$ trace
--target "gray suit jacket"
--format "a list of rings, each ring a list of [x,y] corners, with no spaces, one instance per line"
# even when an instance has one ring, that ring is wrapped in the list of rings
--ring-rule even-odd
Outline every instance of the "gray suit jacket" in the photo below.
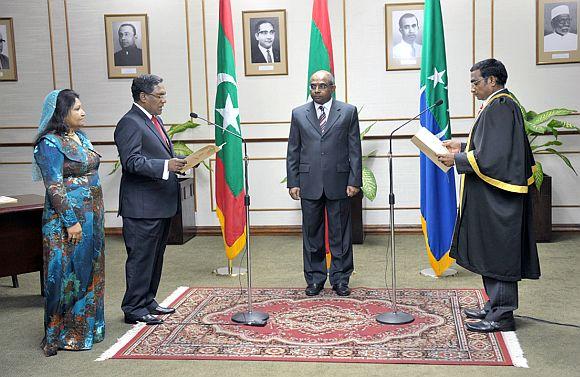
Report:
[[[151,120],[137,107],[133,105],[132,109],[122,117],[115,129],[114,138],[119,154],[122,166],[122,175],[119,196],[119,209],[118,214],[124,217],[156,219],[173,217],[177,212],[180,204],[179,185],[176,173],[170,172],[168,181],[162,179],[165,161],[174,157],[172,145],[167,145],[160,136]]]
[[[301,198],[313,200],[319,199],[324,193],[328,199],[334,200],[346,198],[346,186],[362,187],[362,157],[358,116],[356,107],[333,99],[326,126],[324,135],[322,135],[314,106],[314,101],[293,109],[288,143],[287,158],[287,188],[300,187]]]

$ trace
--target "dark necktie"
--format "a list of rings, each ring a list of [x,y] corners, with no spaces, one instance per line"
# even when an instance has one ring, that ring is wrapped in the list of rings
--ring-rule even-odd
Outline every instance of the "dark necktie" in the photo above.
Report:
[[[269,48],[267,51],[267,63],[272,63],[272,59]]]
[[[152,116],[152,121],[155,126],[156,129],[159,134],[164,142],[169,146],[169,142],[163,131],[161,126],[156,116]]]
[[[326,116],[324,108],[324,106],[320,105],[319,108],[320,112],[321,110],[321,114],[319,117],[319,121],[321,132],[324,133],[325,129],[326,119],[327,121]]]

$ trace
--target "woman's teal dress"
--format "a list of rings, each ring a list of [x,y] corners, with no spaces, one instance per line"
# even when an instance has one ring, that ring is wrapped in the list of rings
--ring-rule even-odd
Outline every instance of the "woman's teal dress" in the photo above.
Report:
[[[90,349],[94,343],[102,341],[105,333],[104,308],[104,211],[102,191],[98,173],[100,157],[86,136],[82,132],[77,132],[82,145],[71,138],[52,134],[46,134],[34,148],[34,157],[42,173],[46,194],[43,217],[43,234],[45,297],[45,339],[42,344],[46,355],[55,354],[57,349],[76,350]],[[82,225],[82,240],[76,245],[68,241],[68,234],[66,228],[78,223]]]

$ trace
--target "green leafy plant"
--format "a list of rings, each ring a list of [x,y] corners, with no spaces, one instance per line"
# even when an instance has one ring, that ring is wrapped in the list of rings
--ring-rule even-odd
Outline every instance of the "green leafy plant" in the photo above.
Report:
[[[199,123],[194,123],[191,119],[183,123],[171,125],[167,132],[169,136],[173,143],[173,147],[175,155],[187,156],[194,152],[182,141],[174,141],[173,139],[174,135],[181,133],[189,129],[193,129],[199,126]],[[112,175],[119,169],[121,165],[120,160],[117,160],[108,175]],[[204,160],[203,164],[208,170],[212,170]]]
[[[368,199],[372,201],[376,198],[377,190],[377,184],[376,179],[374,173],[365,163],[370,157],[376,156],[377,150],[375,149],[370,152],[362,156],[363,163],[362,170],[362,177],[363,185],[361,189],[364,196]],[[360,137],[361,143],[367,134],[377,122],[373,122],[372,124],[368,126],[365,130],[361,132]]]
[[[564,163],[569,168],[577,175],[578,175],[570,161],[564,154],[555,148],[562,147],[562,142],[558,140],[559,130],[571,130],[580,131],[577,126],[567,121],[555,118],[573,114],[578,111],[562,108],[554,108],[538,113],[531,110],[527,111],[517,99],[516,101],[522,113],[524,120],[525,131],[528,136],[533,153],[553,154],[559,157]],[[536,160],[536,168],[534,172],[535,187],[539,190],[542,184],[544,175],[542,164]],[[536,141],[541,136],[551,136],[551,140],[544,142]]]

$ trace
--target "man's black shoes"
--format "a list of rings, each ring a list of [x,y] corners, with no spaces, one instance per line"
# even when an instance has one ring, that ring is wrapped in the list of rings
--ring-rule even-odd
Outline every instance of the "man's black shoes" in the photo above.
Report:
[[[305,290],[305,294],[308,296],[317,296],[323,289],[323,284],[317,284],[313,283],[315,284],[308,284]]]
[[[150,314],[157,315],[165,315],[175,313],[175,308],[170,307],[166,307],[158,306],[156,308],[150,311]]]
[[[467,318],[474,319],[483,319],[485,318],[487,313],[486,312],[484,309],[464,309],[464,314],[465,314]]]
[[[140,317],[136,317],[125,314],[125,318],[124,319],[125,323],[131,324],[135,324],[139,322],[143,322],[147,325],[158,325],[164,323],[164,321],[150,314],[146,314],[146,315]]]
[[[333,290],[335,291],[338,296],[349,296],[351,292],[351,290],[348,286],[347,284],[337,284],[333,286]]]
[[[512,319],[498,322],[494,321],[489,321],[483,320],[475,322],[467,322],[465,325],[467,330],[476,332],[487,333],[502,331],[515,331],[515,321]]]

